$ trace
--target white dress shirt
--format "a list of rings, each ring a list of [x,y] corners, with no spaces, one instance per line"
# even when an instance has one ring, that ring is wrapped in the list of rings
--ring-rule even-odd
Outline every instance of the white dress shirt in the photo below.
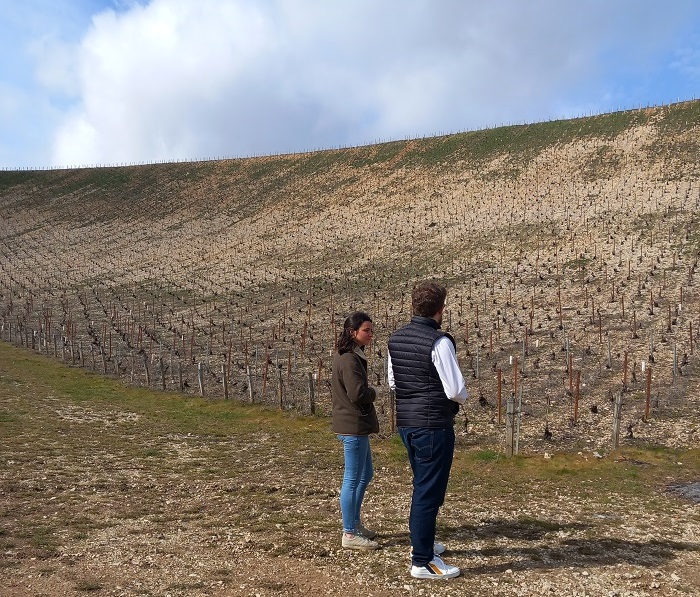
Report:
[[[459,368],[457,360],[454,346],[451,341],[447,336],[443,336],[436,341],[431,352],[431,359],[437,371],[448,399],[455,401],[462,404],[466,401],[468,394],[464,378]],[[388,352],[387,374],[388,382],[391,389],[395,391],[395,384],[391,356]]]

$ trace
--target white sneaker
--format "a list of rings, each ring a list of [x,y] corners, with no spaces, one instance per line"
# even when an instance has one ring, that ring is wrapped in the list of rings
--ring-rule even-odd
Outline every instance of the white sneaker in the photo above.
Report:
[[[422,566],[418,566],[412,565],[411,570],[411,576],[415,578],[424,579],[446,579],[456,577],[460,575],[460,568],[446,564],[439,557],[435,556],[430,562]]]
[[[433,551],[434,555],[438,556],[442,554],[446,551],[446,547],[443,544],[436,541],[433,546]],[[410,554],[412,557],[413,551],[412,547],[411,546]]]
[[[342,547],[348,549],[370,551],[379,549],[379,544],[359,534],[356,534],[351,537],[347,537],[343,532],[342,539]]]

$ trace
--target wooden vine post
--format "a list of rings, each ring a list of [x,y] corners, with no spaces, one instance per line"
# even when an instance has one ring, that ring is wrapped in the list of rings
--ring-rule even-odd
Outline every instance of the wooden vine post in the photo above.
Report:
[[[515,402],[513,394],[507,399],[506,410],[506,457],[512,457],[514,452],[514,423],[515,419],[514,414],[514,404]]]
[[[251,404],[254,402],[253,381],[253,377],[252,372],[250,365],[246,365],[246,371],[248,386],[249,399]]]
[[[569,383],[569,394],[572,395],[573,393],[573,355],[569,353],[568,359],[568,363]]]
[[[563,329],[563,314],[561,296],[561,279],[559,279],[558,282],[557,298],[558,302],[559,327],[560,330]]]
[[[622,405],[622,398],[623,392],[619,391],[615,398],[613,418],[613,424],[612,439],[613,449],[617,449],[619,446],[619,435],[621,419]]]
[[[200,393],[200,396],[204,397],[204,383],[203,368],[203,364],[202,362],[198,362],[197,366],[198,376],[198,381]]]
[[[506,406],[506,455],[511,458],[515,452],[515,398],[518,394],[518,360],[517,356],[513,358],[513,391],[508,398]]]
[[[314,376],[313,372],[309,371],[307,375],[308,385],[309,405],[311,415],[315,414],[315,406],[314,383]]]
[[[645,422],[649,419],[650,412],[651,392],[651,387],[652,367],[648,365],[646,372],[646,388],[645,411]]]
[[[693,343],[694,345],[693,336],[693,327],[692,320],[689,324],[689,333],[690,339],[689,337],[690,349],[690,353],[692,356],[693,352]]]
[[[224,399],[227,400],[229,399],[228,385],[228,381],[227,368],[226,364],[222,364],[222,380],[224,395]]]
[[[497,415],[498,425],[500,426],[502,422],[502,369],[499,367],[497,370]]]
[[[283,387],[282,370],[278,365],[277,370],[277,379],[278,385],[277,390],[277,394],[279,409],[282,410],[284,409],[283,396]]]

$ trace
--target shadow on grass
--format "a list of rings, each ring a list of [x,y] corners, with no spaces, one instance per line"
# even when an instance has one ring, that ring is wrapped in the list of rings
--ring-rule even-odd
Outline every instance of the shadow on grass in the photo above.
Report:
[[[663,540],[635,541],[605,537],[593,538],[567,538],[558,534],[589,529],[591,525],[581,523],[563,524],[537,519],[523,521],[495,519],[478,526],[439,526],[437,539],[445,542],[448,549],[446,555],[451,563],[461,565],[463,572],[471,574],[497,574],[508,570],[553,569],[567,567],[609,566],[619,564],[631,564],[647,567],[654,567],[675,559],[681,552],[700,552],[700,543],[693,543]],[[532,546],[520,543],[512,545],[488,546],[478,549],[450,549],[450,540],[458,539],[461,544],[499,538],[506,538],[511,540],[537,542]],[[409,550],[410,542],[408,533],[397,533],[383,536],[385,545],[405,545]],[[467,561],[478,558],[480,562],[491,557],[499,562],[469,566]],[[466,567],[460,560],[467,560]]]
[[[509,539],[539,540],[545,537],[548,533],[559,532],[568,532],[589,529],[590,525],[580,523],[562,524],[538,519],[518,520],[495,519],[487,521],[483,524],[478,526],[468,525],[456,527],[441,525],[438,518],[438,529],[436,535],[436,540],[447,539],[451,537],[458,538],[462,541],[467,541],[475,539],[486,539],[500,537],[505,537]],[[390,545],[410,545],[410,539],[408,531],[383,535]]]
[[[489,548],[478,550],[452,550],[452,554],[466,558],[481,557],[496,557],[508,560],[494,565],[489,564],[462,568],[472,574],[491,574],[503,572],[509,569],[518,570],[569,568],[583,568],[591,566],[611,566],[619,564],[628,564],[647,567],[655,567],[675,559],[681,552],[700,551],[700,544],[670,541],[651,540],[646,542],[616,539],[602,537],[594,539],[569,539],[556,544],[533,547],[515,547]]]

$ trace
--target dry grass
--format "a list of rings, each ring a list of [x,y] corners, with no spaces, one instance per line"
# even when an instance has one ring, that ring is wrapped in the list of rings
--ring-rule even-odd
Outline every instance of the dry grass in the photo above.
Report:
[[[389,595],[426,587],[406,577],[408,538],[406,524],[411,482],[404,453],[396,437],[373,440],[377,474],[367,498],[365,519],[380,531],[382,552],[364,555],[340,551],[338,493],[343,457],[325,418],[311,418],[232,403],[132,388],[3,344],[0,348],[0,429],[4,467],[0,476],[0,595],[195,595],[358,594]],[[469,447],[468,437],[461,435],[448,496],[440,518],[439,535],[450,547],[447,558],[464,568],[464,577],[437,590],[439,594],[541,594],[548,587],[557,594],[639,591],[657,585],[654,595],[691,595],[700,588],[696,572],[700,553],[698,508],[667,490],[669,486],[696,480],[700,474],[700,452],[665,449],[625,449],[602,459],[576,454],[506,459],[498,452]]]

